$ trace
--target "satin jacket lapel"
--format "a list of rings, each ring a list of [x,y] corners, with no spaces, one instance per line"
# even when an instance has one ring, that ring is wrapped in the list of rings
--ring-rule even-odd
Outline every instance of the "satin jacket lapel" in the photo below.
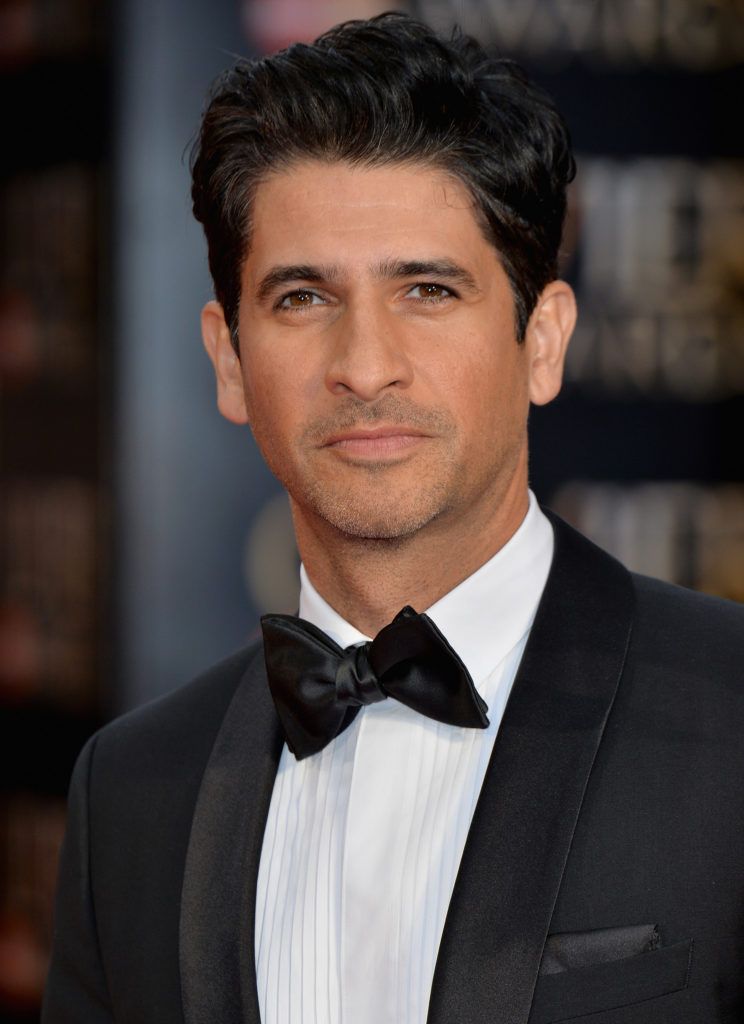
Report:
[[[441,942],[430,1001],[429,1024],[493,1020],[501,1024],[527,1024],[540,959],[586,786],[622,671],[632,623],[633,593],[629,573],[616,562],[551,514],[555,532],[554,562],[495,744],[461,862]]]
[[[196,806],[185,867],[180,926],[180,966],[185,1024],[260,1024],[254,961],[254,928],[256,885],[263,833],[282,744],[277,719],[266,680],[262,651],[260,647],[230,704],[205,771]]]

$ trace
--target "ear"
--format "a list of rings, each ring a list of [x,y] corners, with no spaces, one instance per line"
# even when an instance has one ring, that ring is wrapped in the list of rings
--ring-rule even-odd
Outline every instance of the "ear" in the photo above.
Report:
[[[575,297],[572,289],[567,283],[557,280],[549,283],[541,293],[529,321],[525,340],[530,360],[529,397],[531,402],[537,405],[547,404],[559,393],[562,383],[564,363],[568,344],[576,322],[577,310]]]
[[[224,417],[234,423],[243,424],[248,422],[240,360],[235,350],[221,304],[213,300],[204,305],[201,315],[202,340],[215,372],[217,385],[217,402],[219,410]]]

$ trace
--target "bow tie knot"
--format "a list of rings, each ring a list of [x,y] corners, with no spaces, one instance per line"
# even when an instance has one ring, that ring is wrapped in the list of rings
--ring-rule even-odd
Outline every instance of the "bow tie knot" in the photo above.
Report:
[[[361,707],[392,697],[412,709],[437,721],[461,727],[484,728],[488,725],[487,706],[477,692],[464,664],[431,619],[407,606],[371,641],[343,649],[313,624],[294,616],[268,615],[261,619],[268,683],[289,747],[298,760],[318,752],[351,724]]]
[[[369,659],[369,651],[371,644],[367,642],[346,649],[336,668],[335,679],[336,698],[342,705],[356,707],[375,703],[385,699],[387,695],[383,690]]]

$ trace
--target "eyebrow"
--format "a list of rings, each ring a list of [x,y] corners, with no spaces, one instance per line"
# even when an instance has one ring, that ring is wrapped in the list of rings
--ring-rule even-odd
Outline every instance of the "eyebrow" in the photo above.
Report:
[[[474,292],[480,291],[472,274],[460,265],[448,259],[414,260],[399,260],[389,259],[383,261],[373,268],[374,277],[384,280],[392,280],[416,277],[421,278],[446,278]],[[283,285],[299,281],[311,283],[335,283],[343,276],[337,267],[304,264],[276,265],[262,277],[256,289],[256,297],[261,302],[266,300],[275,290]]]
[[[410,261],[388,260],[382,262],[376,269],[376,276],[382,279],[393,279],[417,277],[422,278],[432,277],[439,278],[446,278],[472,291],[480,291],[474,277],[468,270],[451,260],[447,259],[433,259],[429,260],[414,260]]]
[[[297,281],[304,281],[314,283],[332,282],[338,279],[338,273],[335,268],[300,264],[275,266],[259,281],[256,291],[256,295],[259,301],[263,301],[280,286]]]

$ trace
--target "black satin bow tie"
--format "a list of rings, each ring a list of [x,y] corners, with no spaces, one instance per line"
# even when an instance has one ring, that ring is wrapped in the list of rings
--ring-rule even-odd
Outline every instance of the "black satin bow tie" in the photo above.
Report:
[[[289,615],[268,615],[261,617],[268,681],[289,748],[299,760],[319,751],[351,724],[361,706],[392,697],[414,710],[443,723],[472,728],[485,728],[489,723],[486,704],[480,697],[464,664],[429,617],[406,606],[372,641],[343,649],[312,623]]]

